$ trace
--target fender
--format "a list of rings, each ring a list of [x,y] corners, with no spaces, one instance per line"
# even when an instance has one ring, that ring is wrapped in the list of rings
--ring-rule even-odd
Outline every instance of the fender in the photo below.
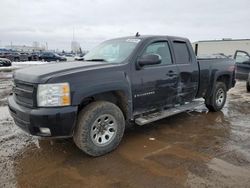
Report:
[[[78,84],[72,86],[72,91],[73,89],[72,96],[72,105],[80,105],[84,99],[92,96],[95,95],[102,93],[114,91],[119,91],[123,92],[126,96],[127,98],[128,112],[127,117],[132,120],[132,100],[131,83],[129,78],[125,72],[121,71],[115,71],[117,72],[112,72],[112,76],[105,73],[101,75],[98,75],[98,78],[94,81],[92,82],[82,83],[81,86]]]
[[[217,81],[220,76],[227,76],[229,77],[229,81],[228,85],[226,85],[229,90],[232,86],[231,87],[232,83],[232,78],[233,80],[231,72],[227,70],[225,71],[220,71],[216,70],[218,71],[214,71],[211,73],[210,86],[207,92],[206,97],[210,97],[214,91],[215,87]]]

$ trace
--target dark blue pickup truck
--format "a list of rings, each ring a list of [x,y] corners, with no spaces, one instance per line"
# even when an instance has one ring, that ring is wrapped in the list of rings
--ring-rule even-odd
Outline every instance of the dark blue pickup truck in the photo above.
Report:
[[[14,81],[13,94],[8,98],[10,112],[16,124],[30,134],[43,137],[73,137],[77,146],[86,153],[92,156],[99,156],[114,150],[121,141],[126,125],[132,123],[143,125],[184,111],[193,109],[201,104],[201,100],[195,100],[204,97],[206,107],[211,111],[218,111],[222,109],[226,101],[227,91],[235,85],[235,62],[231,59],[197,59],[188,39],[179,37],[163,36],[140,36],[136,36],[114,39],[104,42],[85,55],[82,62],[59,63],[37,66],[19,70],[14,73]]]

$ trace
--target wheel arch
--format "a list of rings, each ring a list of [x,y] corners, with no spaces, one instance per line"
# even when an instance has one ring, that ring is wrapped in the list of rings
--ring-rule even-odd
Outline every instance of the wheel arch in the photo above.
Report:
[[[89,92],[86,96],[86,94],[79,98],[78,104],[79,108],[78,107],[79,111],[81,110],[87,105],[92,102],[97,101],[107,101],[115,104],[120,108],[124,115],[124,117],[127,121],[128,120],[132,118],[132,104],[131,93],[127,90],[120,88],[115,88],[117,89],[112,89],[93,92]]]
[[[221,82],[225,83],[227,90],[228,91],[232,86],[232,81],[231,83],[232,77],[232,73],[231,75],[228,71],[225,71],[221,72],[217,72],[213,75],[215,76],[211,75],[215,79],[211,79],[211,84],[209,89],[206,95],[206,97],[210,97],[214,91],[215,87],[217,82]]]
[[[228,74],[223,74],[219,76],[218,76],[215,82],[216,83],[217,82],[221,82],[225,83],[227,90],[229,90],[230,86],[230,75]]]

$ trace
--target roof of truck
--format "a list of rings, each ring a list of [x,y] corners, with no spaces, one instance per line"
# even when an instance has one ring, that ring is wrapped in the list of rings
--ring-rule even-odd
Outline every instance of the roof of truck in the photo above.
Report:
[[[141,35],[137,36],[131,36],[116,38],[119,39],[129,39],[127,38],[136,39],[142,39],[142,40],[146,39],[150,39],[165,38],[177,40],[181,40],[186,41],[189,39],[182,37],[175,36],[161,35]]]

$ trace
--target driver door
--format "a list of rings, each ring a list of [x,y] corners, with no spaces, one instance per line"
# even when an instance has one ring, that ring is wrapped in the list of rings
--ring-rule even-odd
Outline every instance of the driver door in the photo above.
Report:
[[[173,62],[172,54],[169,45],[168,41],[164,40],[162,41],[153,41],[146,46],[143,51],[139,58],[146,55],[153,54],[157,54],[161,56],[161,63],[156,65],[149,65],[141,67],[134,72],[133,79],[134,84],[133,87],[134,112],[139,113],[153,109],[158,109],[164,107],[170,107],[176,104],[177,90],[178,85],[179,75],[177,67]]]
[[[236,78],[240,79],[245,80],[248,78],[248,75],[250,71],[250,57],[248,53],[247,52],[238,50],[239,51],[236,51],[234,58],[236,62]]]

